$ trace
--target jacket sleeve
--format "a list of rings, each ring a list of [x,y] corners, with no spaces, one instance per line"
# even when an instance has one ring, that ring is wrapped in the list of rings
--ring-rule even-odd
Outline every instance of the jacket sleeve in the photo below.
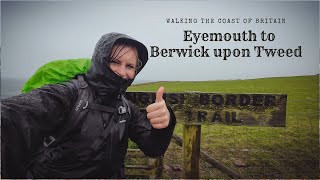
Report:
[[[136,143],[139,147],[144,153],[145,155],[153,157],[162,156],[165,152],[169,146],[174,129],[176,122],[176,118],[173,112],[170,107],[168,107],[170,114],[170,120],[169,124],[166,128],[162,129],[154,129],[151,125],[148,119],[145,111],[141,112],[136,106],[131,103],[130,108],[132,112],[131,119],[129,123],[129,138]]]
[[[71,83],[66,84],[62,84],[48,85],[38,89],[34,90],[29,93],[7,98],[1,100],[1,172],[2,178],[18,178],[25,177],[24,167],[33,154],[43,142],[43,138],[49,135],[54,129],[63,124],[63,122],[77,99],[77,91]]]

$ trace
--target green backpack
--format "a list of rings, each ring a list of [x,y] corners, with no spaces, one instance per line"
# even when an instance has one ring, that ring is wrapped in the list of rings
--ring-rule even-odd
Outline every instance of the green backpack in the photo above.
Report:
[[[27,93],[34,89],[41,87],[48,84],[55,84],[67,81],[75,77],[76,75],[81,74],[85,74],[88,70],[91,64],[91,60],[88,58],[80,58],[76,59],[58,60],[52,61],[42,66],[35,72],[33,76],[30,77],[21,89],[22,93]]]

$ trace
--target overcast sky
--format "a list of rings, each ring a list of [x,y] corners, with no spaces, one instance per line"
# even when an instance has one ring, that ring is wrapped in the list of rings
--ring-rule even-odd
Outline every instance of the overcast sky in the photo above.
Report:
[[[203,58],[189,57],[150,57],[149,63],[139,75],[137,80],[167,81],[171,80],[188,81],[195,81],[225,79],[239,79],[269,77],[288,76],[310,75],[319,73],[319,2],[292,2],[278,1],[270,2],[248,1],[227,1],[191,0],[185,1],[130,0],[126,1],[48,1],[44,2],[34,1],[19,1],[1,2],[1,78],[28,78],[42,65],[47,62],[58,59],[66,59],[84,57],[91,58],[96,43],[103,34],[110,32],[120,32],[125,33],[143,42],[147,46],[150,56],[151,46],[157,46],[161,49],[180,48],[201,48],[201,46],[208,48],[210,57]],[[196,44],[184,41],[184,30],[190,30],[196,33],[227,33],[251,31],[257,34],[257,41],[253,42],[217,42],[213,41],[207,42],[200,41]],[[296,49],[301,46],[302,57],[280,57],[273,58],[257,57],[253,46],[265,46],[265,48],[286,48]],[[230,57],[226,60],[220,57],[214,57],[213,49],[227,49],[250,49],[251,57],[240,58],[236,57]],[[196,19],[198,23],[167,23],[167,18],[189,18]],[[256,18],[284,18],[286,23],[256,23]],[[261,41],[260,34],[263,31],[276,35],[273,41]],[[218,23],[219,18],[239,18],[239,23]],[[213,18],[215,23],[202,23],[201,18]],[[252,19],[251,23],[244,23],[244,20]]]

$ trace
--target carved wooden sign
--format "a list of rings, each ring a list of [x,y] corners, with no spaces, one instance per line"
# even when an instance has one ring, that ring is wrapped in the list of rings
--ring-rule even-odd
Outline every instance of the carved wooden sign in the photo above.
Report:
[[[211,93],[189,92],[182,93],[165,93],[163,97],[167,104],[169,106],[173,109],[179,121],[184,121],[185,123],[198,124],[202,124],[206,123],[210,124],[219,123],[235,125],[264,126],[285,127],[286,123],[286,109],[287,95],[283,94],[233,94]],[[155,92],[126,92],[126,98],[141,108],[144,108],[155,101]]]

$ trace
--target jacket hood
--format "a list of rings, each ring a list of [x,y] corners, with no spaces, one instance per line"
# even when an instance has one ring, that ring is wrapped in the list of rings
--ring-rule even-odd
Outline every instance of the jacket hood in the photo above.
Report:
[[[92,86],[95,91],[96,95],[102,98],[107,97],[112,97],[122,95],[132,83],[134,79],[130,79],[126,80],[119,76],[115,73],[109,68],[108,63],[110,60],[110,56],[112,49],[113,45],[117,42],[121,42],[132,46],[137,48],[138,53],[138,57],[141,62],[141,65],[139,69],[137,69],[136,76],[140,72],[147,62],[148,60],[148,52],[146,47],[140,42],[127,35],[119,33],[110,33],[103,35],[97,43],[91,60],[91,66],[85,76],[85,78],[90,85]]]

